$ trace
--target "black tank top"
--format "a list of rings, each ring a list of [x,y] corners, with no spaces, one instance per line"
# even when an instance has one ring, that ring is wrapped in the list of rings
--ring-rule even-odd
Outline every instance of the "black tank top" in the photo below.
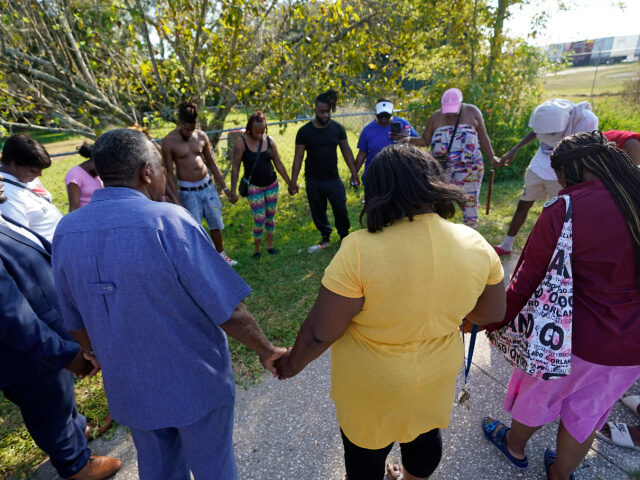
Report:
[[[273,167],[273,150],[268,135],[267,138],[267,150],[261,153],[258,163],[253,171],[250,182],[254,186],[265,187],[271,185],[276,179],[276,174]],[[251,174],[258,152],[250,151],[243,134],[242,138],[245,146],[242,158],[244,172],[243,177],[246,178]]]

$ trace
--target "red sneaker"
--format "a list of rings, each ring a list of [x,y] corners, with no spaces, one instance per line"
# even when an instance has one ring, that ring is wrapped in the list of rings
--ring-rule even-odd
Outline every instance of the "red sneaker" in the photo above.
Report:
[[[493,245],[493,247],[496,252],[499,256],[507,256],[511,254],[512,252],[508,250],[503,249],[501,246],[497,245]]]

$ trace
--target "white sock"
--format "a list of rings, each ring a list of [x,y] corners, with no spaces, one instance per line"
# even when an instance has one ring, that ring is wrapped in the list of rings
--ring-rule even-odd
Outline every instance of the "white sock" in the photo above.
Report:
[[[506,235],[502,243],[500,245],[501,248],[507,251],[512,251],[515,238],[515,236],[512,236]]]

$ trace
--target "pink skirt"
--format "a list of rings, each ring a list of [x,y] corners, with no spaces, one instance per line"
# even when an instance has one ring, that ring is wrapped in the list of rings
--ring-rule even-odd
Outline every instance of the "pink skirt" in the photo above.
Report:
[[[601,429],[606,421],[615,402],[640,376],[640,366],[607,366],[594,364],[581,359],[573,355],[571,359],[571,374],[562,378],[550,380],[540,380],[525,374],[522,370],[514,368],[508,388],[503,407],[517,421],[531,427],[541,426],[554,421],[559,417],[567,430],[580,443],[584,442],[595,429]]]

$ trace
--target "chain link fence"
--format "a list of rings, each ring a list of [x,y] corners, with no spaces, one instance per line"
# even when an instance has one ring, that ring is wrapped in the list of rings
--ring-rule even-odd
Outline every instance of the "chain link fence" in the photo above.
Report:
[[[267,122],[268,132],[273,138],[284,161],[287,165],[292,161],[295,150],[295,136],[299,127],[314,117],[298,117],[298,118],[281,121]],[[359,111],[354,108],[347,107],[338,109],[336,113],[332,114],[332,118],[341,123],[348,132],[350,144],[355,153],[357,138],[364,127],[375,118],[375,111]],[[221,133],[219,141],[214,150],[216,158],[222,170],[226,174],[230,168],[231,162],[231,154],[235,140],[244,130],[244,126],[237,125],[221,130],[215,130],[204,132],[211,136]],[[153,129],[150,132],[154,143],[159,144],[165,134],[174,127]],[[50,154],[52,158],[65,157],[78,154],[77,150]],[[405,112],[408,110],[398,110],[397,113]]]

